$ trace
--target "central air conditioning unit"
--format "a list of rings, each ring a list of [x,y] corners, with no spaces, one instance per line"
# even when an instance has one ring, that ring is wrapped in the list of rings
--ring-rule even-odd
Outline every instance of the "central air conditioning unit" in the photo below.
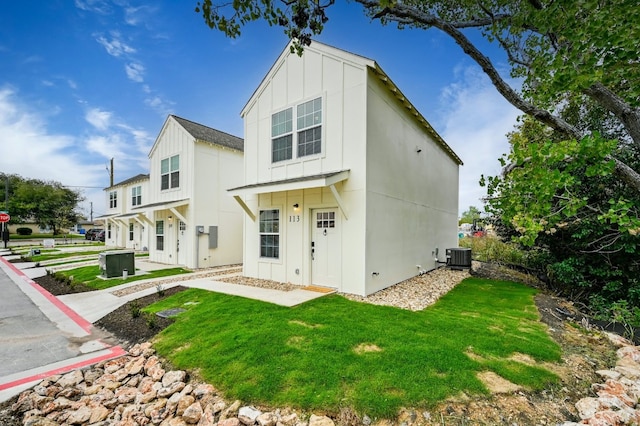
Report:
[[[446,250],[446,265],[453,269],[458,269],[471,268],[472,263],[471,252],[471,248],[451,248]]]
[[[103,278],[109,278],[133,275],[135,275],[135,267],[134,252],[114,251],[109,252],[101,252],[98,259],[100,274]]]

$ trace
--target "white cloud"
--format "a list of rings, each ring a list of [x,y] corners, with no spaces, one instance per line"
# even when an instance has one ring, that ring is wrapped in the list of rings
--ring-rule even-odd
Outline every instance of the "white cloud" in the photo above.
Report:
[[[149,106],[161,116],[164,118],[172,112],[173,104],[172,102],[162,99],[160,96],[156,95],[145,99],[145,104]]]
[[[108,1],[104,0],[75,0],[75,6],[80,9],[86,11],[97,13],[104,15],[108,15],[111,11],[111,7]]]
[[[147,6],[141,6],[137,7],[129,6],[125,6],[124,9],[124,18],[126,23],[132,26],[136,26],[141,23],[145,24],[149,24],[149,13],[154,11],[154,8]]]
[[[85,115],[85,120],[97,129],[104,131],[110,126],[110,122],[112,115],[110,112],[100,110],[96,108],[92,108],[87,111]]]
[[[139,63],[133,62],[126,65],[125,66],[126,73],[129,79],[136,82],[142,83],[144,80],[143,75],[145,71],[145,67]]]
[[[108,186],[108,174],[107,169],[110,158],[114,158],[116,173],[116,180],[122,180],[148,169],[148,152],[154,140],[146,131],[134,128],[124,122],[113,113],[100,108],[87,108],[84,119],[92,126],[85,129],[77,129],[77,134],[52,133],[48,120],[58,108],[49,106],[46,111],[35,110],[27,105],[13,88],[0,86],[0,144],[8,154],[0,156],[0,171],[28,178],[57,181],[74,189],[80,190],[87,200],[80,205],[86,215],[90,214],[90,206],[93,202],[94,217],[105,212],[105,198],[102,188]]]
[[[32,110],[20,101],[20,95],[10,87],[0,87],[0,144],[5,150],[5,154],[0,157],[0,170],[6,173],[19,175],[25,178],[52,180],[71,186],[75,189],[79,187],[103,186],[105,180],[102,172],[71,148],[79,141],[74,135],[53,133],[48,129],[47,114]]]
[[[441,134],[445,140],[463,160],[464,164],[460,170],[459,212],[463,212],[470,206],[482,207],[483,203],[481,199],[486,196],[486,189],[479,186],[480,175],[494,176],[502,172],[497,158],[510,150],[506,134],[512,130],[521,112],[511,105],[498,93],[485,74],[475,68],[465,68],[456,71],[457,80],[442,90],[441,95]]]
[[[136,52],[136,49],[128,45],[120,40],[120,35],[117,33],[113,33],[111,40],[109,40],[103,36],[96,37],[96,41],[104,47],[108,54],[115,57],[119,57],[125,55],[131,54]]]

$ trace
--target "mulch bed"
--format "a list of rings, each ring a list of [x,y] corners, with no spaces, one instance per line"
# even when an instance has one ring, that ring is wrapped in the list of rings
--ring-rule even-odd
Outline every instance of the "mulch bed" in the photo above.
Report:
[[[162,297],[159,292],[129,302],[97,321],[94,325],[105,330],[113,335],[125,349],[134,344],[150,340],[154,336],[173,322],[173,318],[163,318],[156,315],[151,315],[143,313],[136,315],[140,309],[169,296],[188,289],[182,285],[163,290]],[[95,289],[79,284],[71,285],[57,279],[50,275],[34,279],[35,282],[55,296],[66,294],[92,291]]]

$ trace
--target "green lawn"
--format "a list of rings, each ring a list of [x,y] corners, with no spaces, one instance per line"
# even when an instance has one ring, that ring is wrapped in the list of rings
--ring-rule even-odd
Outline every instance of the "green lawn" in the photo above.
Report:
[[[282,307],[258,301],[193,289],[177,294],[149,307],[150,312],[177,306],[188,310],[179,315],[175,323],[159,334],[155,348],[177,368],[195,370],[206,380],[225,392],[229,398],[237,398],[249,403],[277,406],[287,405],[303,409],[336,412],[343,406],[373,417],[392,417],[403,407],[429,407],[451,396],[488,394],[476,374],[483,371],[492,371],[513,382],[532,390],[541,389],[558,380],[550,371],[508,359],[515,353],[526,354],[538,361],[556,362],[560,360],[560,349],[547,335],[545,326],[539,321],[533,299],[535,290],[519,284],[468,278],[433,306],[419,312],[353,302],[338,295],[323,297],[293,308]]]
[[[96,290],[104,289],[120,285],[126,283],[153,278],[157,278],[188,273],[192,271],[181,268],[172,268],[159,270],[137,275],[129,275],[127,279],[117,278],[104,279],[96,277],[100,274],[99,266],[93,265],[62,271],[58,271],[53,275],[59,278],[72,278],[72,283],[81,283]]]
[[[83,251],[65,252],[54,250],[41,250],[41,255],[36,255],[29,257],[30,261],[34,262],[38,262],[56,259],[63,259],[71,257],[82,256],[96,256],[97,261],[97,255],[105,251],[104,248],[99,250]]]

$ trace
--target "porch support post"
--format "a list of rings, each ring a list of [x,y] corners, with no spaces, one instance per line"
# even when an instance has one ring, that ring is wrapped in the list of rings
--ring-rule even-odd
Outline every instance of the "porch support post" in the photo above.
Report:
[[[346,220],[348,220],[348,213],[345,206],[343,201],[334,184],[330,184],[329,187],[333,195],[337,202],[340,209]]]
[[[180,220],[186,224],[188,223],[187,219],[183,216],[173,207],[172,206],[169,210],[177,216]]]
[[[138,217],[137,215],[136,218],[137,220],[141,220],[137,218],[140,218],[145,222],[152,226],[154,225],[154,222],[148,218],[145,214],[141,213],[138,213]]]
[[[246,213],[251,219],[251,220],[255,222],[256,220],[256,216],[242,199],[239,195],[233,195],[234,198]]]

